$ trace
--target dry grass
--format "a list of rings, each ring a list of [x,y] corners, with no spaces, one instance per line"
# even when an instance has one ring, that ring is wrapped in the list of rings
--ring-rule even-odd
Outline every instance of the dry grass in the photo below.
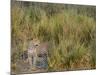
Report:
[[[38,7],[21,7],[16,5],[14,6],[13,6],[11,11],[12,13],[12,51],[17,54],[16,59],[16,61],[19,60],[20,56],[21,53],[27,49],[28,42],[30,38],[37,38],[43,42],[46,41],[48,41],[50,47],[48,51],[48,71],[55,71],[64,70],[83,69],[91,69],[96,68],[96,29],[96,23],[93,17],[90,17],[83,13],[79,14],[78,13],[74,13],[74,9],[72,8],[68,10],[63,9],[52,16],[47,17],[47,12],[43,9],[37,6]],[[85,9],[83,12],[87,12]],[[92,13],[92,10],[91,11]],[[12,61],[13,63],[13,60]]]

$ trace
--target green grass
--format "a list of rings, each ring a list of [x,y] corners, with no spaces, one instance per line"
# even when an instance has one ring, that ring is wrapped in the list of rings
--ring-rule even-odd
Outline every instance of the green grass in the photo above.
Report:
[[[14,6],[13,6],[11,11],[12,13],[12,51],[15,51],[11,53],[13,58],[13,53],[16,53],[17,56],[14,57],[12,61],[12,62],[16,62],[13,60],[19,60],[20,56],[20,55],[23,51],[27,50],[27,47],[29,39],[33,38],[37,38],[43,42],[46,41],[50,42],[49,43],[50,48],[48,50],[48,71],[55,71],[64,70],[83,69],[91,69],[96,68],[96,29],[96,23],[94,19],[95,15],[94,17],[90,17],[85,14],[86,10],[83,11],[84,13],[78,14],[79,13],[74,13],[74,9],[72,8],[67,10],[63,9],[52,16],[47,16],[48,13],[43,9],[40,7],[21,7],[16,5]]]

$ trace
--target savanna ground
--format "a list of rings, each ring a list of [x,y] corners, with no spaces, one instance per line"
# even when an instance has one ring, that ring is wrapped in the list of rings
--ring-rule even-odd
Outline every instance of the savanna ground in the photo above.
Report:
[[[48,55],[47,62],[48,60],[48,64],[47,71],[65,71],[72,70],[91,69],[95,69],[96,67],[96,7],[94,6],[88,6],[64,4],[56,4],[48,3],[24,2],[19,2],[14,1],[15,2],[12,2],[11,14],[12,18],[11,21],[12,22],[11,27],[11,34],[12,32],[11,38],[12,36],[11,43],[12,43],[11,50],[11,61],[12,71],[16,72],[21,70],[17,68],[18,66],[19,65],[15,65],[22,59],[20,59],[23,52],[27,50],[28,43],[31,38],[38,38],[41,42],[45,42],[45,41],[49,43]],[[24,65],[22,61],[21,62],[23,66],[28,67],[28,64]],[[20,65],[19,67],[21,68],[25,68]],[[27,69],[26,72],[27,74]]]

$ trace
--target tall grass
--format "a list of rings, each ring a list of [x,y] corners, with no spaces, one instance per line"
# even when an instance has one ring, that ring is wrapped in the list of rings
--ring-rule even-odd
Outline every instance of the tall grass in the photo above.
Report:
[[[48,41],[49,45],[48,54],[48,71],[55,71],[64,70],[83,69],[91,69],[96,68],[96,29],[96,23],[93,17],[90,17],[85,14],[81,13],[81,14],[76,13],[73,8],[67,10],[62,8],[60,12],[58,12],[52,16],[47,16],[48,14],[45,9],[40,8],[42,7],[34,6],[32,7],[31,5],[27,7],[22,7],[15,5],[14,7],[13,5],[11,12],[12,12],[11,16],[12,14],[12,62],[17,62],[18,59],[19,61],[20,55],[23,51],[27,50],[28,41],[32,38],[37,38],[43,42],[46,41]],[[88,12],[84,10],[83,12]],[[17,54],[14,54],[15,53]]]

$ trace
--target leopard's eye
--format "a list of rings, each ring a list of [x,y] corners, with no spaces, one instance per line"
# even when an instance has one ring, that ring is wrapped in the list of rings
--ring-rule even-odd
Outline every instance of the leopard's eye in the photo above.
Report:
[[[35,45],[38,46],[38,44]]]

